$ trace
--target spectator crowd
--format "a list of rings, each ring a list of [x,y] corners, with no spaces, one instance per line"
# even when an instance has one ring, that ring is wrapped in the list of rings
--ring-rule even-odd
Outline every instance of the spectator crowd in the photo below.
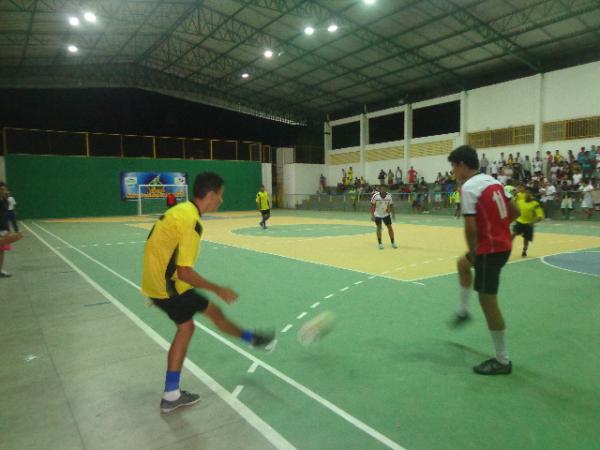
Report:
[[[497,179],[510,190],[512,186],[521,185],[530,189],[534,196],[542,203],[547,217],[559,209],[565,219],[571,218],[574,207],[579,203],[586,218],[591,218],[595,203],[594,191],[598,191],[598,180],[600,176],[600,146],[592,145],[588,148],[582,146],[576,155],[571,149],[565,155],[558,150],[542,152],[538,151],[531,155],[521,155],[520,152],[510,153],[501,152],[496,159],[490,160],[484,152],[480,155],[480,171]],[[362,194],[370,194],[376,190],[378,186],[386,185],[389,191],[400,195],[400,200],[408,200],[413,212],[427,213],[432,208],[436,209],[447,208],[460,203],[460,189],[452,171],[439,172],[434,180],[426,180],[411,166],[405,177],[401,168],[397,165],[396,169],[381,169],[377,177],[377,183],[369,184],[363,176],[354,176],[353,166],[342,170],[341,179],[334,188],[329,188],[326,183],[326,178],[321,174],[319,191],[332,193],[334,189],[338,194],[349,193],[355,207]]]

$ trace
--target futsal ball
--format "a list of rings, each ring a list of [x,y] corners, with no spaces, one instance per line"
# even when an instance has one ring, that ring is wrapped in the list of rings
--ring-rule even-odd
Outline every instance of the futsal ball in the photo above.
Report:
[[[335,317],[333,313],[329,311],[324,311],[302,325],[298,332],[298,340],[302,345],[307,346],[321,339],[334,329],[334,321]]]

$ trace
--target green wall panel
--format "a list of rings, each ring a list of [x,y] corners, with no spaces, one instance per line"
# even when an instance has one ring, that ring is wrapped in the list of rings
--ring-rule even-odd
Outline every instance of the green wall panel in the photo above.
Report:
[[[22,219],[132,215],[137,213],[137,203],[120,200],[120,172],[126,171],[133,172],[155,171],[159,172],[174,171],[187,172],[190,185],[188,190],[191,196],[195,176],[202,171],[212,171],[221,175],[225,181],[225,195],[221,210],[249,210],[255,208],[255,195],[261,183],[261,166],[260,162],[238,161],[216,161],[172,159],[168,160],[137,158],[68,157],[10,154],[5,157],[7,183],[17,202],[18,217]]]

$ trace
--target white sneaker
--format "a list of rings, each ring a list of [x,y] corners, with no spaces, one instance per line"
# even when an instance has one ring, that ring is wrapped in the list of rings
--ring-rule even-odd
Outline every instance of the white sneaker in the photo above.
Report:
[[[7,278],[13,276],[9,273],[4,271],[0,271],[0,278]]]
[[[378,244],[378,248],[381,250],[385,249],[384,248],[384,245],[382,244]]]
[[[395,243],[393,243],[391,244],[392,248],[397,249],[398,247],[399,246]]]

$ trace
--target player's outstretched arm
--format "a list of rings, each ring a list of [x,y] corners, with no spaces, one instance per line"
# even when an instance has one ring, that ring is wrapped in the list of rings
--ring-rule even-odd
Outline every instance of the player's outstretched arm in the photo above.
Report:
[[[509,218],[510,222],[512,222],[517,219],[520,215],[520,211],[518,206],[513,202],[509,202]]]
[[[219,296],[223,301],[229,304],[233,303],[238,298],[238,294],[234,290],[213,283],[201,276],[191,267],[181,266],[177,266],[177,274],[179,279],[191,285],[196,288],[208,290],[213,292]]]

